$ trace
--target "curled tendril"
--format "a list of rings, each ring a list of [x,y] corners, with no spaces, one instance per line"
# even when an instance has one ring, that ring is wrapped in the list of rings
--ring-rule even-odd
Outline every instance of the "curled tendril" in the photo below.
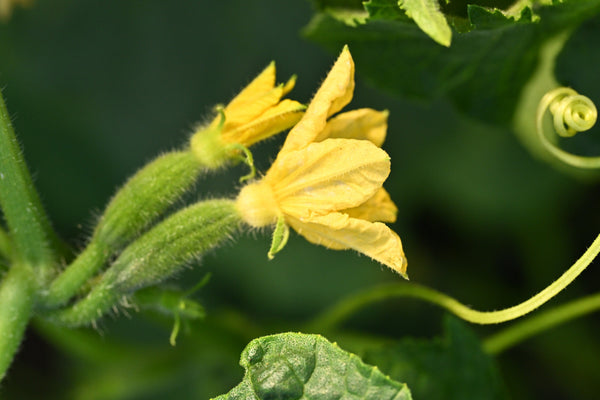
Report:
[[[591,129],[594,125],[597,119],[597,110],[593,102],[587,97],[579,94],[573,89],[564,87],[560,87],[545,94],[541,100],[538,106],[536,118],[536,129],[539,137],[545,148],[562,161],[570,165],[581,168],[600,168],[600,157],[589,157],[581,156],[569,153],[561,149],[547,139],[543,131],[543,117],[548,109],[552,115],[554,128],[557,134],[562,137],[571,137],[578,133]]]
[[[587,97],[579,94],[574,90],[570,88],[558,88],[546,94],[542,100],[549,102],[549,108],[553,118],[554,127],[556,131],[560,136],[567,137],[573,136],[577,133],[591,129],[595,123],[597,118],[597,110],[593,102]]]

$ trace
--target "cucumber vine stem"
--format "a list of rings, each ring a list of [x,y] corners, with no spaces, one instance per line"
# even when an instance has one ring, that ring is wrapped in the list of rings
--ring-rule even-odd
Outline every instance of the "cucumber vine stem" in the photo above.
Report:
[[[15,258],[36,268],[43,268],[42,277],[46,278],[51,272],[54,257],[51,245],[56,248],[60,242],[53,231],[34,186],[12,126],[3,98],[0,93],[0,204],[13,242]]]
[[[483,346],[486,351],[491,354],[496,355],[521,342],[537,334],[560,324],[584,315],[600,310],[600,292],[592,295],[581,298],[545,311],[517,323],[489,337],[483,342]]]
[[[328,331],[358,310],[374,302],[395,297],[411,297],[421,299],[441,307],[467,321],[478,324],[494,324],[516,319],[538,308],[568,286],[594,259],[600,251],[600,235],[598,235],[592,244],[574,264],[555,281],[533,297],[515,306],[500,310],[484,312],[472,309],[449,296],[430,288],[416,284],[410,283],[388,284],[369,289],[342,300],[310,323],[308,327],[309,331]]]
[[[27,325],[31,316],[35,300],[35,292],[37,288],[37,283],[33,269],[26,264],[15,263],[4,276],[0,286],[0,382],[5,375],[22,340]]]

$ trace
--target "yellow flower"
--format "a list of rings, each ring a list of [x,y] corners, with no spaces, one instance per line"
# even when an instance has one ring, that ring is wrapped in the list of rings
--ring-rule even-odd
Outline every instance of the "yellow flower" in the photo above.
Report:
[[[287,239],[288,225],[309,241],[333,249],[354,249],[391,268],[406,277],[406,261],[399,236],[383,223],[395,221],[397,209],[382,186],[390,171],[390,159],[386,152],[379,148],[384,139],[387,126],[387,112],[380,112],[370,109],[361,109],[340,114],[328,121],[329,117],[339,111],[351,100],[354,86],[354,63],[346,46],[299,122],[290,132],[274,163],[263,178],[244,187],[236,200],[237,209],[245,222],[254,228],[276,225],[270,256],[281,249]]]
[[[289,128],[299,121],[306,107],[299,102],[288,99],[281,99],[295,86],[295,77],[290,78],[285,84],[275,85],[275,63],[271,62],[268,67],[264,70],[225,107],[219,108],[219,115],[207,126],[197,128],[191,139],[191,149],[201,162],[211,168],[217,168],[233,156],[242,146],[247,147],[259,141],[267,138]]]
[[[26,6],[30,6],[34,0],[0,0],[0,19],[5,21],[9,19],[12,14],[13,7],[17,5]]]

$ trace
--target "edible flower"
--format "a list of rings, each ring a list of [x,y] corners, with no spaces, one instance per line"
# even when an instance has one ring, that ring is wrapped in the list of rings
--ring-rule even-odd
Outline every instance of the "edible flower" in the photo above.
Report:
[[[399,236],[382,222],[395,222],[397,209],[382,185],[390,172],[390,159],[386,152],[379,148],[385,138],[388,114],[370,109],[361,109],[343,113],[329,119],[351,101],[354,87],[354,65],[349,49],[345,47],[301,119],[290,132],[277,157],[264,177],[243,187],[236,200],[236,206],[243,220],[253,228],[275,226],[269,257],[281,250],[287,241],[290,226],[309,241],[336,250],[353,249],[370,257],[406,277],[407,263]]]
[[[271,62],[266,68],[231,101],[225,107],[217,106],[218,115],[207,125],[202,125],[197,128],[191,138],[190,145],[193,152],[204,165],[210,168],[215,168],[219,167],[242,151],[251,160],[251,156],[246,148],[257,142],[290,128],[300,120],[306,107],[297,101],[282,98],[291,91],[295,84],[295,76],[291,77],[285,84],[276,85],[276,74],[275,63]]]

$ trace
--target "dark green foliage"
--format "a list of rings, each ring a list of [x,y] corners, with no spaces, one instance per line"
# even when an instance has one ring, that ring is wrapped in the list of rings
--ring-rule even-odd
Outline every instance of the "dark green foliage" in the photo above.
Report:
[[[433,100],[440,97],[447,97],[465,113],[492,123],[509,125],[522,88],[530,78],[535,68],[540,46],[554,34],[578,25],[582,20],[593,17],[600,9],[600,2],[596,0],[569,1],[535,10],[539,17],[534,18],[532,9],[524,8],[518,18],[505,16],[502,12],[473,5],[468,6],[467,20],[456,19],[454,25],[456,30],[450,48],[446,49],[435,43],[414,24],[403,15],[403,11],[393,5],[391,0],[372,0],[364,4],[369,16],[364,23],[350,22],[334,10],[318,13],[304,31],[306,36],[335,53],[345,44],[349,45],[357,65],[357,71],[374,85],[394,95],[423,100]]]
[[[360,355],[365,362],[376,365],[393,379],[401,379],[407,383],[416,399],[441,400],[460,400],[464,399],[499,400],[507,398],[495,364],[491,357],[483,352],[479,339],[465,324],[454,317],[446,317],[445,322],[445,334],[443,338],[430,340],[402,339],[394,344],[365,349]]]

